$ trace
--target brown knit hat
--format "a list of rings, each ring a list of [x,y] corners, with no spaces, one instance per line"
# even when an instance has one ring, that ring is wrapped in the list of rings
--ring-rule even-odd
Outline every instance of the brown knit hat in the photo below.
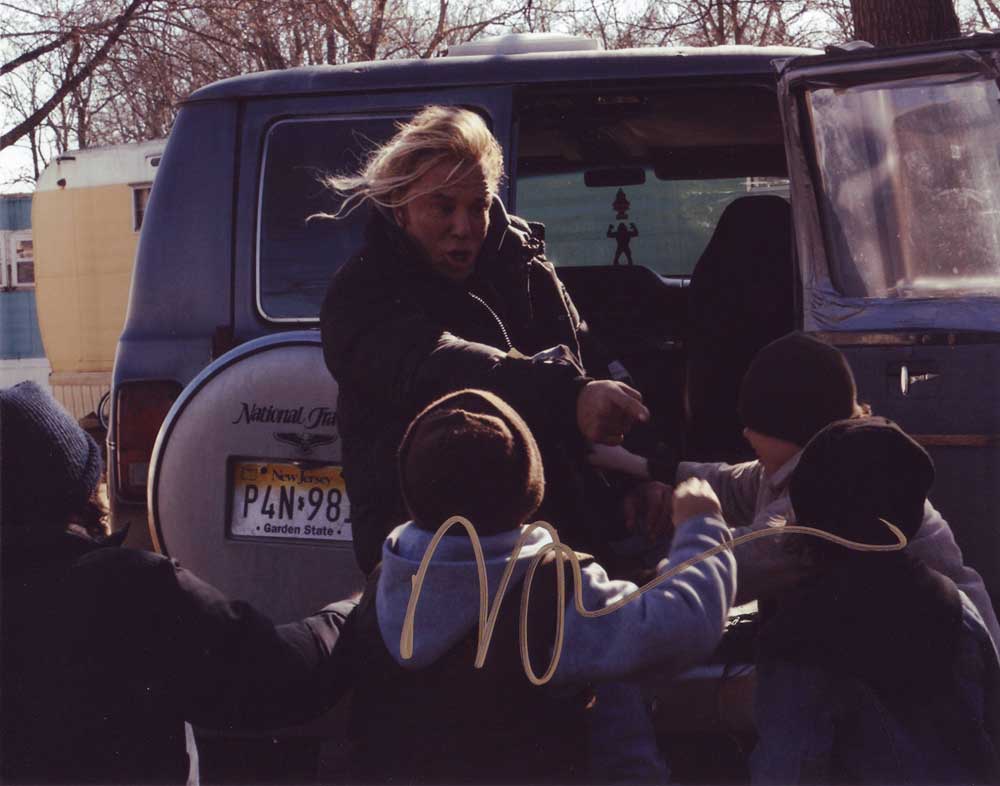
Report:
[[[845,357],[838,349],[800,332],[794,332],[773,341],[758,352],[742,381],[738,405],[740,417],[743,425],[758,432],[803,446],[818,432],[832,422],[851,417],[854,413],[857,391],[853,374]]]
[[[544,493],[544,476],[538,447],[526,423],[512,408],[496,395],[485,391],[467,389],[447,395],[425,408],[408,427],[399,451],[399,474],[403,496],[417,526],[433,532],[451,516],[460,515],[469,519],[480,535],[494,534],[521,526],[538,509]],[[465,530],[453,529],[453,533],[462,534]]]

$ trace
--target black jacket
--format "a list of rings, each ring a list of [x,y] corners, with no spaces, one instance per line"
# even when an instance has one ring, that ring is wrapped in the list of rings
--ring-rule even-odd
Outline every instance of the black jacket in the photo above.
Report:
[[[498,393],[526,419],[542,450],[547,480],[546,510],[567,508],[554,497],[576,498],[583,447],[576,423],[576,397],[587,380],[583,366],[591,352],[586,329],[552,264],[545,259],[540,227],[508,215],[497,198],[491,210],[489,231],[472,277],[460,286],[434,273],[422,254],[388,218],[374,211],[363,250],[334,275],[320,315],[325,360],[339,387],[339,426],[343,441],[344,472],[351,501],[355,552],[359,565],[368,574],[377,562],[385,535],[408,518],[398,485],[396,453],[406,426],[422,408],[445,393],[472,386]],[[582,536],[569,542],[590,552],[594,545]],[[513,344],[520,356],[507,354]]]
[[[188,773],[183,721],[214,728],[283,726],[317,716],[335,702],[346,686],[337,683],[332,653],[348,608],[339,604],[301,622],[277,627],[245,603],[227,601],[219,592],[162,555],[117,547],[72,534],[63,534],[42,545],[4,543],[2,597],[2,761],[0,779],[4,783],[184,783]]]

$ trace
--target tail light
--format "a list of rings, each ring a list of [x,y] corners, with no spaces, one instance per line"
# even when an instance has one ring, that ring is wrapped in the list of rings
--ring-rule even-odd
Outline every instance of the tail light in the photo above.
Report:
[[[115,415],[115,436],[117,455],[118,494],[127,501],[144,502],[146,498],[146,486],[151,455],[158,432],[170,408],[180,393],[181,385],[171,381],[130,383],[120,386],[117,392]]]

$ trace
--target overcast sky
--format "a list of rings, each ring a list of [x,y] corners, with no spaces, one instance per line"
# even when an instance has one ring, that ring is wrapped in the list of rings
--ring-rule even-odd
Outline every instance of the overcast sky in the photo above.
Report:
[[[23,146],[17,144],[0,151],[0,193],[18,193],[34,191],[34,184],[30,182],[24,182],[16,183],[12,182],[22,173],[32,173],[32,164],[30,150],[26,141]]]

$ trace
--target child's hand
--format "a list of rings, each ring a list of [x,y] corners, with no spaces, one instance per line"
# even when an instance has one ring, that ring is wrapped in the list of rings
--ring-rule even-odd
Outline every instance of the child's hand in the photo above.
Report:
[[[673,521],[675,527],[679,527],[685,522],[693,518],[712,515],[721,516],[721,504],[716,494],[707,481],[697,478],[689,478],[683,482],[674,490],[673,501]]]
[[[656,481],[646,481],[635,486],[624,497],[624,516],[627,529],[634,532],[641,526],[641,531],[645,533],[651,542],[660,536],[672,534],[671,510],[671,487]]]

